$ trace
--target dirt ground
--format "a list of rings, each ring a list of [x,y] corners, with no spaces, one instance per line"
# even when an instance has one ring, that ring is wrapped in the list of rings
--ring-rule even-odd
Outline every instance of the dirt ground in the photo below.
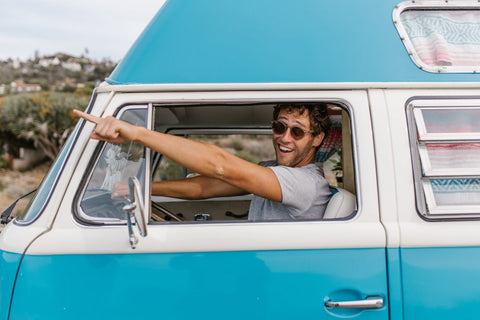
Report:
[[[34,168],[34,169],[23,172],[3,169],[0,169],[0,213],[4,211],[8,206],[21,196],[35,189],[41,182],[51,164],[50,162],[46,162]]]

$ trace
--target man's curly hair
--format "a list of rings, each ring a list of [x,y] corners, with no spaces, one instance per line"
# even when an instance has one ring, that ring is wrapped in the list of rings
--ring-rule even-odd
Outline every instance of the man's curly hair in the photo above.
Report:
[[[289,113],[293,112],[294,110],[298,110],[299,114],[303,114],[307,109],[309,114],[312,135],[316,136],[322,132],[324,132],[326,136],[331,125],[331,121],[328,115],[328,111],[327,103],[320,102],[318,103],[282,103],[274,106],[273,117],[276,121],[281,110],[285,110]]]

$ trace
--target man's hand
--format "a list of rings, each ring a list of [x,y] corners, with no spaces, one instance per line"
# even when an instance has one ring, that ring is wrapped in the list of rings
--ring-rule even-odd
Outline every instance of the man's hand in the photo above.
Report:
[[[82,118],[97,125],[93,133],[91,134],[91,138],[116,144],[122,143],[128,141],[135,141],[138,136],[141,129],[143,128],[132,125],[126,122],[122,121],[110,116],[103,118],[88,114],[78,110],[73,110],[74,114],[81,118]]]
[[[111,195],[111,199],[116,200],[125,200],[125,198],[128,198],[130,192],[128,183],[124,182],[116,182],[114,185],[113,190]]]

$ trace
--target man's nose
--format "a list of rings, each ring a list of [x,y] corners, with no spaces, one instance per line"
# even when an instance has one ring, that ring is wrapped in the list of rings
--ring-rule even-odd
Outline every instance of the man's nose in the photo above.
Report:
[[[289,141],[293,140],[293,138],[291,134],[291,128],[288,127],[285,132],[281,135],[281,140],[284,141]]]

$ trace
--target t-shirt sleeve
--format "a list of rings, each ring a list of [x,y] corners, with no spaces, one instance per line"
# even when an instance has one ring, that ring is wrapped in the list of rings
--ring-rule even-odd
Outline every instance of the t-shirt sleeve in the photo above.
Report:
[[[320,203],[327,203],[331,194],[327,182],[320,173],[317,168],[308,167],[297,168],[293,168],[282,166],[276,166],[274,167],[270,167],[274,172],[280,184],[282,192],[282,203],[290,208],[290,212],[294,217],[304,213],[307,210],[312,207],[315,202]]]

